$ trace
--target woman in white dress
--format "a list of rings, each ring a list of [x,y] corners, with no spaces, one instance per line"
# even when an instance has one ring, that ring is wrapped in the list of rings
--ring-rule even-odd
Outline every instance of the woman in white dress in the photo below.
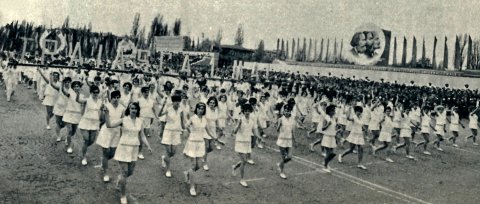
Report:
[[[240,160],[239,162],[232,166],[232,173],[235,177],[236,171],[239,167],[241,176],[240,184],[245,187],[248,187],[248,185],[244,179],[245,177],[245,166],[247,162],[248,158],[248,154],[252,153],[252,135],[256,136],[257,138],[261,139],[258,132],[258,128],[256,119],[250,115],[252,114],[253,108],[250,104],[243,104],[241,110],[242,108],[242,113],[239,117],[237,125],[234,130],[234,135],[236,136],[235,141],[235,152],[237,152],[239,156]]]
[[[119,162],[120,167],[122,172],[120,175],[118,182],[120,189],[121,198],[120,200],[122,204],[127,203],[126,190],[127,178],[134,174],[135,164],[137,160],[139,152],[139,147],[141,143],[147,146],[148,150],[152,152],[150,145],[147,140],[145,134],[143,121],[140,117],[140,107],[138,103],[132,101],[129,105],[125,112],[125,117],[122,118],[116,121],[112,121],[109,114],[110,110],[106,108],[105,111],[106,119],[106,124],[107,128],[112,128],[121,127],[121,136],[113,159]]]
[[[69,154],[73,153],[72,141],[72,137],[74,137],[79,123],[82,116],[82,108],[81,104],[76,101],[77,95],[81,95],[80,91],[83,84],[79,81],[73,81],[71,84],[71,89],[68,90],[62,89],[63,94],[67,97],[67,103],[63,117],[63,123],[64,121],[68,130],[67,140],[67,153]]]
[[[326,155],[324,159],[324,171],[328,173],[332,172],[331,171],[329,165],[330,161],[337,155],[334,152],[334,150],[337,146],[336,135],[342,130],[339,128],[337,128],[337,118],[335,117],[336,113],[336,106],[334,105],[330,105],[325,108],[325,116],[323,121],[321,130],[323,133],[323,138],[321,144],[321,145],[325,150]]]
[[[123,90],[121,94],[121,98],[120,98],[119,102],[122,106],[127,107],[129,103],[130,105],[132,94],[131,89],[132,91],[132,84],[129,82],[125,82],[122,87],[123,87]]]
[[[448,141],[452,141],[453,144],[451,145],[454,147],[458,147],[458,145],[456,143],[456,139],[458,138],[459,134],[459,127],[462,126],[462,128],[465,128],[463,124],[460,123],[460,119],[458,111],[458,108],[454,106],[451,110],[450,113],[450,119],[447,118],[448,122],[450,123],[449,127],[449,131],[453,132],[452,133],[452,137],[449,137]]]
[[[152,135],[151,126],[153,122],[153,119],[156,118],[155,113],[156,113],[155,109],[156,99],[150,96],[149,87],[142,87],[141,90],[141,95],[137,100],[140,106],[140,116],[142,119],[146,136],[149,137]],[[138,155],[139,159],[144,159],[144,154],[143,156],[142,149],[143,145],[141,143],[140,145],[139,153]]]
[[[59,90],[61,87],[61,83],[59,80],[59,74],[58,72],[54,72],[50,75],[50,79],[48,79],[40,69],[37,69],[40,75],[46,83],[47,85],[44,92],[44,98],[42,102],[42,103],[46,108],[46,127],[49,131],[50,127],[50,121],[53,116],[54,116],[53,112],[53,108],[56,102],[58,95]]]
[[[163,136],[161,142],[164,146],[166,151],[166,156],[162,154],[162,165],[166,170],[166,177],[169,178],[171,177],[171,168],[170,170],[171,162],[171,158],[175,155],[176,151],[176,147],[181,143],[181,134],[184,129],[185,119],[183,111],[180,107],[181,97],[180,95],[174,95],[171,97],[172,105],[169,107],[165,108],[165,102],[160,111],[160,116],[165,116],[167,122],[165,125]]]
[[[469,117],[469,127],[472,133],[472,135],[466,137],[465,139],[467,140],[471,137],[473,141],[473,145],[478,146],[478,143],[476,142],[476,138],[478,134],[478,129],[479,125],[478,118],[478,113],[479,109],[478,102],[477,103],[477,107],[471,109],[474,109],[470,112]]]
[[[214,135],[215,136],[204,135],[205,143],[206,147],[206,151],[205,155],[203,159],[203,168],[206,172],[207,171],[209,170],[208,161],[208,154],[213,151],[213,147],[214,143],[213,139],[215,138],[218,139],[218,135],[221,135],[216,133],[218,128],[219,132],[220,132],[224,131],[218,127],[219,110],[218,112],[218,102],[216,98],[212,96],[207,101],[207,106],[208,106],[207,110],[205,114],[205,118],[207,119],[207,128],[209,129],[210,133]],[[214,144],[217,145],[219,144]]]
[[[301,122],[296,120],[296,119],[291,113],[293,106],[287,104],[283,109],[283,116],[279,118],[277,123],[278,125],[276,128],[277,132],[279,132],[278,138],[276,143],[278,147],[279,145],[281,160],[277,164],[281,179],[286,179],[287,177],[285,173],[284,174],[285,164],[292,160],[292,153],[291,148],[296,145],[294,134],[294,130],[298,125],[299,127]]]
[[[65,123],[63,121],[63,117],[66,107],[68,98],[65,94],[61,89],[65,89],[67,93],[68,93],[71,86],[72,79],[70,77],[66,77],[62,80],[62,84],[60,88],[59,86],[59,93],[55,103],[53,107],[53,114],[55,115],[55,119],[56,123],[55,132],[57,137],[56,141],[59,142],[62,140],[62,136],[60,134],[61,129],[65,127]]]
[[[362,164],[363,158],[363,147],[362,147],[365,143],[365,141],[362,128],[363,128],[365,120],[361,120],[365,118],[366,117],[362,117],[363,107],[359,106],[354,106],[356,107],[351,108],[349,113],[348,120],[353,122],[352,124],[351,131],[349,135],[346,139],[350,144],[350,147],[338,157],[339,164],[340,163],[342,163],[342,158],[347,155],[351,153],[353,153],[354,149],[357,148],[358,156],[358,162],[357,167],[361,169],[366,170],[367,168]]]
[[[430,141],[430,130],[435,128],[431,125],[431,122],[432,118],[430,109],[426,107],[421,108],[423,109],[421,115],[420,131],[423,137],[424,141],[422,141],[416,144],[417,147],[423,145],[423,154],[427,155],[431,155],[431,153],[427,151],[427,148]]]
[[[206,109],[207,109],[205,104],[200,102],[195,106],[194,114],[186,124],[186,130],[190,133],[188,138],[183,152],[191,161],[192,167],[185,171],[184,172],[186,178],[186,182],[190,184],[190,193],[192,196],[196,196],[195,181],[196,173],[199,169],[199,163],[201,159],[205,156],[206,147],[204,138],[206,134],[211,137],[216,137],[210,131],[207,127],[207,120],[205,117]]]
[[[435,120],[436,123],[435,128],[435,133],[437,137],[437,138],[433,143],[433,147],[437,150],[442,152],[443,150],[440,146],[442,141],[444,141],[444,138],[446,130],[447,117],[445,109],[445,107],[440,105],[434,108]]]
[[[108,175],[108,161],[113,158],[117,146],[120,139],[120,133],[121,135],[120,127],[113,128],[109,128],[104,124],[100,129],[96,142],[96,144],[102,147],[103,156],[102,159],[102,166],[103,182],[109,182],[110,178]],[[121,95],[120,91],[117,90],[110,93],[110,102],[106,103],[105,104],[103,109],[109,109],[108,116],[110,120],[115,121],[120,120],[123,116],[125,109],[125,107],[121,104],[119,102]],[[102,112],[101,118],[107,117],[105,112]]]
[[[382,117],[380,122],[381,126],[378,140],[384,143],[380,146],[375,146],[372,150],[374,156],[378,151],[386,149],[386,156],[385,160],[391,163],[395,162],[390,158],[391,153],[391,148],[388,148],[390,145],[392,141],[392,137],[394,125],[392,113],[392,109],[390,106],[386,106],[384,112],[385,112],[383,117]]]
[[[394,153],[395,151],[396,153],[397,149],[405,147],[406,154],[406,158],[414,160],[415,159],[412,155],[411,157],[410,147],[412,135],[412,126],[416,127],[415,126],[414,122],[413,122],[411,117],[409,117],[409,114],[411,110],[410,108],[405,108],[405,110],[402,114],[400,136],[405,141],[401,144],[397,145],[393,148]]]
[[[84,167],[88,164],[86,156],[89,145],[90,146],[95,142],[100,126],[100,118],[101,108],[103,105],[103,100],[100,96],[100,89],[95,85],[90,85],[90,95],[87,99],[81,98],[78,94],[76,97],[76,101],[86,107],[83,115],[79,123],[78,127],[82,136],[83,136],[84,143],[82,147],[82,159],[81,163]]]

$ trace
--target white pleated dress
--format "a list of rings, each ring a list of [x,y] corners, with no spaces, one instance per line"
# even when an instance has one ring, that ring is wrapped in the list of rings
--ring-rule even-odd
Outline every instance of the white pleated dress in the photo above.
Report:
[[[293,116],[289,116],[291,117],[287,118],[283,116],[278,120],[280,120],[281,126],[279,132],[278,138],[276,144],[280,147],[286,148],[290,148],[293,147],[293,134],[292,132],[294,128],[295,128],[297,123],[295,117]]]
[[[210,107],[208,107],[206,111],[205,117],[207,120],[207,126],[211,131],[211,135],[212,133],[215,138],[216,136],[216,131],[217,127],[216,123],[218,119],[218,109],[216,108],[212,111]],[[206,134],[205,133],[204,138],[209,140],[213,139],[210,135]]]
[[[47,84],[46,89],[45,87],[44,98],[42,102],[42,105],[49,106],[54,106],[56,102],[58,95],[59,91],[54,88],[53,88],[51,84]],[[61,87],[61,82],[54,83],[57,87]],[[51,81],[50,83],[52,83]]]
[[[459,131],[460,121],[458,113],[457,113],[453,111],[452,110],[451,121],[449,127],[449,129],[450,131],[454,131],[458,132]]]
[[[63,116],[65,112],[67,104],[68,98],[61,90],[58,94],[56,101],[54,105],[53,111],[54,115],[59,116]]]
[[[363,136],[362,126],[364,121],[357,117],[357,115],[353,114],[352,115],[353,120],[351,126],[351,131],[349,135],[346,139],[349,143],[357,145],[363,145],[365,144],[365,140]]]
[[[100,128],[100,107],[101,109],[103,103],[102,99],[98,98],[97,98],[96,102],[91,96],[87,99],[85,106],[85,111],[79,123],[79,124],[78,128],[84,130],[99,130]]]
[[[474,129],[477,130],[478,128],[478,116],[475,112],[473,115],[472,113],[469,117],[469,127],[470,129]]]
[[[329,148],[335,148],[337,147],[336,140],[335,135],[336,137],[336,130],[337,120],[336,118],[332,118],[328,115],[325,115],[324,120],[325,121],[328,123],[329,122],[331,123],[323,133],[324,134],[321,142],[321,146]]]
[[[106,125],[103,125],[100,129],[96,142],[96,144],[104,148],[112,148],[117,147],[118,143],[119,143],[121,131],[121,127],[109,128],[108,129]],[[108,113],[111,121],[116,121],[120,120],[125,110],[124,106],[120,104],[119,103],[117,107],[114,107],[110,102],[105,105],[109,111]]]
[[[138,100],[140,108],[140,117],[143,119],[144,123],[144,128],[150,128],[153,120],[154,117],[155,119],[155,114],[153,110],[153,108],[156,102],[155,99],[149,96],[148,98],[141,96]]]
[[[391,142],[392,140],[392,134],[394,126],[394,123],[391,117],[387,116],[384,116],[384,121],[381,128],[380,133],[378,140],[381,142]]]
[[[241,121],[240,129],[238,131],[236,135],[235,142],[235,146],[234,148],[235,152],[242,153],[251,153],[252,151],[251,143],[252,141],[252,135],[254,135],[254,130],[259,127],[257,127],[257,122],[255,118],[251,116],[250,116],[248,120],[243,114],[239,118]]]
[[[63,117],[63,121],[67,123],[73,124],[77,124],[79,123],[82,116],[82,108],[81,104],[76,101],[76,92],[72,90],[74,89],[69,89],[69,93],[70,95],[67,99],[67,103],[65,111]]]
[[[181,113],[183,112],[180,108],[180,106],[176,111],[171,105],[166,111],[166,116],[165,114],[166,120],[167,122],[165,126],[161,143],[167,145],[179,145],[181,142],[182,127],[181,126]]]
[[[190,127],[190,134],[185,145],[183,153],[187,156],[193,158],[199,158],[204,156],[205,154],[205,146],[204,135],[207,134],[206,129],[207,123],[207,119],[206,121],[205,117],[200,118],[196,115],[193,115],[187,124],[187,127]]]
[[[125,162],[133,162],[137,161],[139,150],[140,142],[140,134],[143,128],[143,121],[141,118],[137,118],[133,121],[130,116],[125,116],[127,117],[122,118],[121,136],[118,145],[113,159],[118,161]]]

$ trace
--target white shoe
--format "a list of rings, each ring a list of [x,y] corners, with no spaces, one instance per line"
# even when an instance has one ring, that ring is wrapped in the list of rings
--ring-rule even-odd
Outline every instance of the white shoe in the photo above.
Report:
[[[475,146],[479,146],[479,144],[475,142],[472,144]]]
[[[286,177],[285,173],[280,173],[280,177],[283,179],[287,179],[287,175]]]
[[[327,173],[331,173],[331,171],[329,167],[325,167],[324,166],[323,171]]]
[[[263,147],[264,149],[263,144],[259,143],[257,146],[259,147],[257,148],[263,149]]]
[[[232,165],[232,175],[235,176],[236,176],[236,171],[235,166],[237,165]]]
[[[121,204],[127,204],[127,197],[126,196],[122,196],[120,199]]]
[[[145,159],[142,153],[139,153],[138,156],[139,159],[144,160]]]
[[[196,191],[194,187],[192,188],[190,188],[190,195],[192,196],[196,196],[196,194],[197,196]]]
[[[342,163],[342,155],[339,155],[338,158],[338,162],[341,163]]]
[[[56,142],[61,142],[62,140],[61,136],[60,138],[59,136],[56,140]]]
[[[256,163],[251,159],[250,159],[246,161],[248,162],[246,163],[253,165]]]
[[[50,130],[51,129],[49,125],[47,125],[46,128],[48,130]]]
[[[415,159],[413,156],[409,155],[407,155],[406,158],[413,160]]]
[[[216,145],[216,148],[217,150],[221,150],[222,148],[220,145]]]
[[[457,148],[460,147],[456,144],[452,144],[452,146]]]
[[[106,174],[103,178],[104,183],[105,182],[109,182],[110,180],[109,176],[107,175]]]
[[[83,158],[81,162],[82,165],[85,166],[88,164],[87,159],[85,158]]]
[[[392,159],[388,158],[385,159],[387,162],[394,163],[394,161]]]
[[[357,167],[363,170],[367,170],[367,168],[363,165],[357,165]]]
[[[324,152],[322,152],[321,155],[322,157],[326,157],[326,153]]]
[[[437,150],[442,152],[445,151],[441,148],[437,147],[434,148]]]
[[[208,164],[204,164],[203,167],[204,170],[207,171],[209,170]]]
[[[167,178],[171,178],[172,177],[171,172],[172,171],[166,171],[166,174],[165,174]]]
[[[163,155],[161,156],[162,162],[162,167],[165,168],[166,168],[165,155]]]
[[[431,155],[431,153],[427,151],[424,151],[423,154],[427,155]]]
[[[67,153],[69,154],[73,153],[73,149],[70,147],[67,148]]]
[[[242,179],[240,182],[240,184],[244,187],[248,187],[248,184],[246,183],[247,182]]]

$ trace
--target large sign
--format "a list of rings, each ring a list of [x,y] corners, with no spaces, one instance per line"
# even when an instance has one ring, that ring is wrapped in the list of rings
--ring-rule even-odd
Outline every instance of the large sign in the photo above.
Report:
[[[155,43],[155,47],[156,51],[160,51],[179,52],[184,50],[185,46],[185,37],[183,36],[156,36],[154,41]]]
[[[381,29],[373,24],[366,24],[355,29],[353,33],[352,37],[350,41],[350,46],[348,50],[346,55],[349,62],[353,64],[362,65],[388,65],[388,59],[389,55],[390,43],[391,32],[386,30]]]

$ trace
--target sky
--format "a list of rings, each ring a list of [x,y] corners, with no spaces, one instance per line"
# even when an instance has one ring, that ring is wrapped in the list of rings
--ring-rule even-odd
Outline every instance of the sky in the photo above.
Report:
[[[443,40],[444,36],[449,36],[449,47],[453,47],[456,34],[467,33],[475,37],[480,37],[480,26],[477,26],[480,21],[480,1],[472,0],[371,0],[367,1],[359,0],[250,0],[144,0],[138,1],[124,0],[27,0],[22,1],[0,0],[0,23],[4,24],[13,20],[25,20],[40,24],[60,26],[68,15],[71,25],[84,25],[91,22],[94,31],[111,32],[115,34],[122,35],[129,33],[131,29],[134,14],[139,12],[141,16],[140,24],[148,29],[154,16],[160,13],[171,26],[176,18],[182,19],[182,35],[187,35],[195,38],[203,33],[207,37],[214,38],[218,30],[223,30],[222,44],[233,44],[236,30],[239,24],[243,24],[245,41],[244,47],[256,48],[260,40],[264,40],[267,49],[276,49],[276,38],[290,39],[300,37],[319,39],[324,38],[334,38],[343,39],[349,42],[355,28],[367,23],[372,23],[381,28],[392,31],[392,35],[402,39],[404,35],[409,41],[409,47],[414,34],[421,43],[421,38],[425,37],[427,49],[427,56],[432,56],[433,36],[437,36],[440,40],[437,49],[438,54],[443,55]],[[398,49],[401,53],[402,47],[400,42]]]

